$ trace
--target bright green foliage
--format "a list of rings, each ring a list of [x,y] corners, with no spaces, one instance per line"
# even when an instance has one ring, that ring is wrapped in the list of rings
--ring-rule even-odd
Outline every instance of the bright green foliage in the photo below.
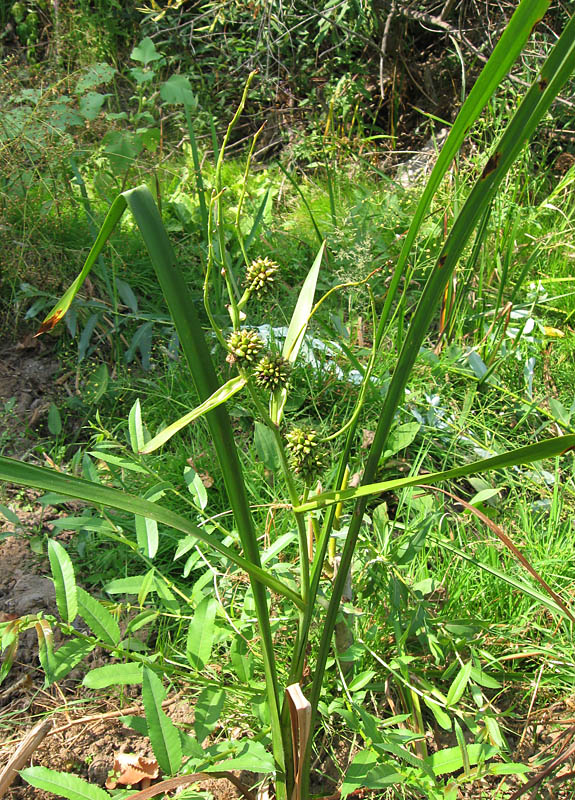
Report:
[[[202,690],[196,705],[193,742],[187,741],[163,711],[162,661],[128,636],[123,642],[115,618],[99,603],[76,589],[70,556],[52,539],[48,548],[61,618],[69,624],[79,612],[105,647],[129,663],[113,664],[88,673],[83,683],[93,688],[142,680],[147,732],[161,768],[174,775],[188,754],[195,764],[245,766],[259,760],[274,774],[277,800],[294,797],[293,731],[283,687],[302,682],[311,645],[308,722],[313,730],[318,715],[339,717],[364,748],[354,757],[342,786],[343,797],[364,786],[378,791],[395,785],[433,799],[454,797],[454,785],[492,774],[489,760],[506,752],[505,734],[487,698],[506,681],[504,669],[477,644],[473,622],[459,619],[436,624],[430,598],[438,589],[423,548],[431,547],[444,559],[465,559],[558,614],[573,619],[570,609],[492,521],[503,488],[479,482],[476,476],[563,455],[575,446],[575,433],[546,438],[501,452],[487,436],[490,450],[468,441],[446,465],[444,430],[450,424],[462,435],[480,389],[487,395],[511,311],[481,356],[473,349],[466,355],[464,379],[475,381],[456,423],[446,414],[430,435],[432,403],[427,417],[403,423],[400,413],[408,386],[418,369],[437,368],[438,353],[423,353],[431,325],[443,303],[443,336],[451,336],[448,299],[459,264],[469,257],[469,273],[480,256],[498,190],[575,66],[575,20],[570,21],[492,150],[485,154],[473,185],[444,237],[424,225],[453,157],[548,4],[543,0],[523,0],[463,107],[414,213],[393,272],[383,280],[375,267],[336,285],[328,271],[330,244],[309,207],[320,248],[290,308],[280,308],[287,322],[281,355],[267,355],[253,319],[256,297],[277,280],[278,266],[271,258],[251,258],[250,250],[269,198],[266,189],[251,229],[241,219],[254,138],[232,222],[225,203],[224,159],[231,134],[247,102],[251,75],[220,147],[214,143],[213,191],[208,199],[190,115],[195,100],[186,79],[164,83],[163,100],[184,105],[191,147],[202,250],[203,286],[190,291],[191,278],[178,262],[155,199],[146,186],[120,192],[111,207],[80,274],[42,324],[48,331],[67,313],[125,211],[129,210],[143,239],[188,368],[185,374],[198,396],[151,438],[145,425],[148,399],[135,402],[127,418],[129,448],[103,433],[82,462],[85,479],[0,457],[0,478],[78,498],[108,510],[100,533],[125,546],[146,565],[105,585],[107,593],[133,595],[142,608],[129,634],[144,628],[150,619],[150,599],[184,631],[185,646],[164,662],[166,669],[189,672]],[[305,381],[311,326],[327,325],[322,313],[340,288],[360,289],[367,295],[370,344],[354,351],[348,335],[325,359],[353,363],[360,387],[342,424],[329,433],[331,416],[309,428],[302,419],[322,416],[312,385],[303,403],[296,394]],[[445,514],[431,487],[466,477],[476,494],[460,505],[498,535],[549,597],[443,533]],[[261,721],[260,739],[270,736],[273,762],[265,757],[262,742],[205,743],[224,707],[225,694],[211,672],[216,653],[228,647],[237,690]],[[227,499],[221,513],[211,508],[208,482],[193,459],[174,481],[168,469],[170,449],[148,456],[199,419],[206,424]],[[363,596],[382,596],[396,652],[388,661],[380,654],[378,622],[358,621],[362,637],[349,638],[354,601],[349,586],[352,565]],[[50,621],[35,620],[42,666],[49,681],[58,680],[94,643],[72,639],[55,652]],[[163,60],[152,38],[144,38],[132,51],[133,75],[143,107],[145,87]],[[402,712],[382,721],[364,700],[377,686],[380,669],[396,690]],[[229,410],[248,403],[254,419],[254,448],[263,464],[248,464],[237,448],[244,434]],[[429,756],[425,713],[456,738],[457,746]],[[281,535],[263,545],[259,505],[282,523]],[[425,284],[412,304],[413,263],[419,267],[419,241],[427,254]],[[301,798],[308,799],[312,738],[302,746]],[[163,572],[165,557],[185,558],[184,582],[173,581]],[[342,690],[329,697],[324,691],[336,634],[335,662]],[[413,639],[423,640],[436,669],[427,671],[410,649]],[[424,441],[408,470],[397,471],[400,455]],[[329,185],[329,214],[336,229],[338,212],[333,175]],[[367,412],[375,427],[358,447],[358,427]],[[572,409],[555,406],[549,412],[569,426]],[[338,441],[336,463],[329,463],[326,440]],[[111,476],[102,482],[94,463],[104,463]],[[398,506],[391,512],[380,493],[391,493]],[[114,156],[134,158],[119,142]],[[125,490],[128,479],[138,485],[139,495]],[[462,371],[460,354],[455,352],[453,372]],[[450,641],[458,658],[445,662]],[[242,571],[250,580],[237,595]],[[186,504],[186,513],[173,511],[171,503]],[[503,292],[498,290],[495,306],[503,309]],[[138,307],[124,286],[125,303]],[[94,97],[85,108],[92,114],[98,102]],[[13,647],[13,631],[7,631],[6,647]],[[316,480],[326,487],[309,495]],[[196,309],[202,293],[205,318]],[[290,643],[277,644],[287,628]],[[221,631],[224,620],[232,622],[230,633]],[[378,358],[386,365],[374,378]],[[332,544],[342,538],[338,559]],[[225,605],[232,596],[233,619]],[[262,387],[272,394],[262,403]],[[206,561],[210,570],[196,575]],[[174,543],[174,530],[185,535]]]
[[[182,763],[182,752],[178,730],[162,709],[162,701],[166,698],[166,693],[160,679],[151,669],[145,668],[143,674],[143,680],[142,695],[149,735],[155,757],[162,771],[168,775],[177,773]]]
[[[120,629],[116,620],[105,607],[81,587],[77,587],[76,591],[78,604],[78,613],[90,628],[94,635],[107,644],[112,645],[117,645],[121,638],[121,634]]]
[[[74,775],[55,771],[39,766],[26,768],[20,774],[29,784],[39,789],[53,793],[68,800],[109,800],[109,794],[102,789]]]
[[[73,624],[78,612],[77,593],[73,564],[68,554],[63,546],[55,540],[51,539],[48,544],[48,553],[55,587],[57,604],[60,615],[64,621]]]

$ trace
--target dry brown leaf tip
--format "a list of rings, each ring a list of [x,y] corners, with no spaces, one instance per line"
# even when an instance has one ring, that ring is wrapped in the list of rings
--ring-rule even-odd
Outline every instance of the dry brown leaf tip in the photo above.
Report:
[[[110,790],[114,789],[119,785],[128,785],[133,786],[145,781],[147,786],[151,780],[156,780],[159,776],[159,766],[155,759],[132,753],[117,753],[114,758],[113,773],[105,782],[105,787]]]

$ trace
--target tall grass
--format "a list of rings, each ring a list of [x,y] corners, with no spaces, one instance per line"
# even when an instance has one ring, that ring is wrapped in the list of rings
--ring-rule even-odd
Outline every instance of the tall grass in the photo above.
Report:
[[[547,0],[522,0],[459,114],[414,213],[379,314],[372,295],[373,345],[365,365],[357,405],[339,432],[323,439],[318,431],[289,424],[289,370],[297,361],[308,326],[331,291],[316,300],[318,281],[327,256],[323,241],[299,293],[281,352],[272,352],[273,367],[260,361],[262,345],[248,329],[250,304],[279,266],[253,261],[250,253],[258,228],[257,216],[251,233],[245,238],[240,226],[242,198],[231,226],[227,221],[222,170],[228,139],[243,107],[249,86],[219,150],[212,196],[201,205],[202,227],[207,238],[203,289],[204,311],[211,328],[209,338],[175,256],[153,196],[145,185],[122,193],[114,201],[80,274],[45,320],[40,332],[49,331],[63,318],[126,210],[130,212],[146,245],[162,294],[168,307],[201,405],[153,438],[146,433],[138,403],[130,412],[130,438],[136,461],[144,471],[153,461],[152,451],[194,419],[205,415],[222,474],[242,554],[220,539],[232,532],[221,526],[210,532],[162,503],[48,469],[0,457],[0,479],[82,499],[97,506],[128,512],[145,521],[137,539],[152,564],[157,548],[157,522],[199,540],[248,574],[253,596],[263,662],[278,800],[309,798],[310,754],[327,664],[355,549],[363,529],[369,499],[384,492],[408,489],[558,456],[575,447],[575,435],[560,436],[442,471],[381,481],[376,479],[394,421],[430,325],[437,314],[455,269],[478,231],[469,264],[472,270],[498,188],[575,66],[575,18],[568,23],[498,141],[485,156],[483,168],[438,252],[415,310],[398,339],[399,351],[389,385],[377,413],[378,422],[358,487],[346,489],[352,449],[376,361],[395,315],[403,313],[399,287],[413,269],[411,263],[424,218],[465,136],[516,59],[548,5]],[[240,392],[246,392],[257,411],[261,447],[276,466],[278,503],[290,517],[298,547],[297,575],[277,574],[263,566],[260,541],[246,487],[246,478],[226,404]],[[354,504],[322,624],[320,640],[312,655],[313,675],[308,700],[300,692],[312,624],[322,614],[321,581],[330,566],[329,546],[346,503]],[[280,596],[295,630],[290,664],[281,665],[287,684],[281,687],[269,605],[269,591]],[[70,624],[78,611],[78,596],[69,559],[55,544],[50,551],[60,614]],[[156,709],[157,725],[150,723],[152,741],[167,746],[166,771],[177,771],[182,758],[174,739],[166,744],[158,731],[170,730],[159,713],[154,661],[147,661],[144,676],[144,701],[148,709]],[[210,349],[215,340],[237,373],[223,384],[215,367]],[[560,596],[551,589],[551,597],[538,593],[537,599],[573,621],[572,614]],[[334,438],[342,443],[335,463],[327,463],[327,447]],[[337,287],[341,292],[361,284],[369,289],[372,273]],[[233,233],[243,256],[239,264],[231,255],[228,242]],[[46,788],[46,775],[29,771],[24,775],[35,785]],[[424,774],[430,771],[422,753],[412,757]],[[318,477],[330,481],[331,488],[315,492]],[[410,691],[413,712],[420,715],[417,692]],[[50,661],[53,674],[61,674],[66,664]],[[204,184],[198,170],[195,186],[202,197]],[[471,666],[463,666],[459,684],[469,677]],[[335,218],[338,212],[333,191],[330,213]],[[462,734],[463,766],[469,766]],[[108,630],[112,651],[119,644]],[[227,310],[230,322],[225,326],[221,314]],[[545,592],[551,588],[536,574]],[[252,277],[263,274],[261,287]],[[253,276],[244,284],[242,273]]]

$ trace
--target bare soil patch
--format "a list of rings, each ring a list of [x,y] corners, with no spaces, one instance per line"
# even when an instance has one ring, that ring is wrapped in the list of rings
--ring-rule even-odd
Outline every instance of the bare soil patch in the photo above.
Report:
[[[50,344],[27,334],[15,344],[8,343],[0,344],[0,451],[7,455],[16,457],[26,452],[32,444],[31,432],[43,421],[47,414],[51,398],[56,393],[54,380],[59,368],[59,364],[53,353],[53,349]]]

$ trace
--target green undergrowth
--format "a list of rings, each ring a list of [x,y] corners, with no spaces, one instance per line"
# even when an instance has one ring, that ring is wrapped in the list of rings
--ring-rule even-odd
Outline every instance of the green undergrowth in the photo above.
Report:
[[[351,570],[352,592],[340,609],[347,642],[330,656],[318,708],[327,740],[338,735],[354,746],[378,743],[384,752],[429,756],[427,738],[465,752],[465,736],[477,746],[495,746],[503,759],[511,762],[536,680],[541,706],[570,692],[574,667],[571,630],[558,619],[547,592],[504,541],[509,536],[539,576],[570,604],[575,569],[564,554],[573,550],[573,463],[569,457],[450,482],[443,492],[427,486],[377,494],[368,503]],[[571,275],[574,203],[571,172],[561,178],[525,155],[513,166],[477,238],[467,245],[408,383],[377,467],[376,481],[441,471],[575,430],[571,325],[575,296]],[[243,241],[257,228],[249,255],[269,258],[281,266],[269,302],[251,302],[249,324],[272,344],[282,342],[304,278],[323,240],[327,254],[317,282],[318,295],[329,295],[309,324],[285,409],[294,424],[311,427],[327,440],[323,481],[333,483],[342,438],[329,439],[353,412],[375,333],[373,314],[380,312],[421,187],[406,188],[364,163],[323,164],[303,172],[269,163],[246,174],[246,159],[226,161],[220,176],[207,157],[202,174],[207,197],[222,181],[227,217],[220,230],[232,270],[239,277],[243,246],[232,221],[240,204]],[[115,233],[52,343],[73,392],[57,391],[31,457],[44,453],[77,476],[150,498],[169,496],[172,508],[228,545],[237,545],[211,432],[202,417],[170,439],[152,460],[136,452],[137,424],[153,437],[200,402],[186,372],[171,321],[133,222],[126,220]],[[73,512],[65,499],[51,493],[43,502],[73,517],[56,521],[56,531],[73,531],[67,544],[79,584],[99,596],[123,627],[118,661],[151,660],[176,687],[185,686],[202,707],[209,698],[228,721],[245,712],[246,728],[258,728],[257,745],[270,744],[252,590],[230,571],[225,558],[161,525],[156,552],[146,554],[146,536],[132,513]],[[79,165],[68,163],[62,183],[21,184],[25,205],[7,199],[8,213],[0,231],[9,263],[4,274],[5,332],[17,323],[38,326],[84,260],[114,190],[138,173],[153,190],[204,329],[208,327],[200,290],[208,254],[191,150],[186,146],[154,171],[147,156],[128,175],[110,173],[101,152]],[[406,331],[449,224],[462,205],[486,148],[484,138],[501,109],[486,128],[474,130],[470,148],[444,181],[423,224],[404,280],[400,282],[357,426],[362,433],[349,453],[350,479],[359,478]],[[230,396],[227,403],[264,563],[291,586],[298,556],[293,521],[275,504],[279,467],[257,420],[263,394]],[[285,598],[274,598],[270,613],[281,686],[288,679],[291,637]],[[353,519],[346,505],[332,533],[328,580]],[[212,317],[227,332],[229,320],[223,283],[214,278]],[[233,378],[233,360],[207,336],[222,383]],[[426,778],[403,767],[410,797],[449,797],[427,792]],[[199,635],[204,615],[210,615],[214,634],[199,658],[189,632]],[[389,739],[378,740],[378,723],[390,716],[398,723]],[[195,737],[212,732],[216,721],[206,713],[196,724]],[[314,622],[310,634],[312,649],[321,640],[321,626]],[[211,599],[227,599],[216,611]],[[457,769],[470,769],[463,755]]]

